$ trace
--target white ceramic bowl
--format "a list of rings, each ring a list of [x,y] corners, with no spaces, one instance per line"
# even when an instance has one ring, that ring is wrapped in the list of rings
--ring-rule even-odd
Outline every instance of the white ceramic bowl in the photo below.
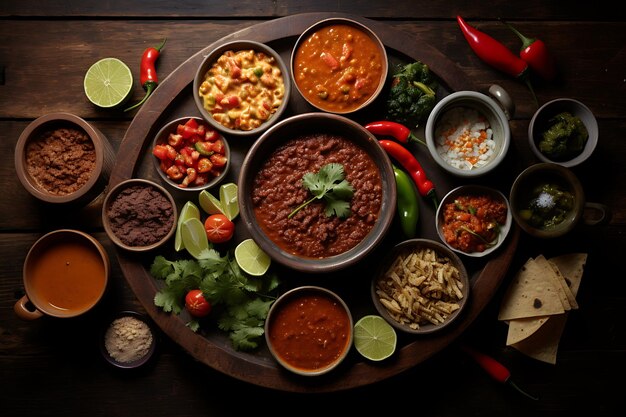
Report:
[[[590,157],[594,151],[598,143],[599,131],[597,121],[594,115],[588,107],[579,101],[568,98],[559,98],[546,103],[539,108],[532,117],[528,129],[528,138],[530,147],[535,156],[542,162],[555,163],[567,167],[573,167],[580,164]],[[589,136],[581,152],[577,155],[571,158],[562,160],[552,159],[544,154],[539,147],[539,143],[543,137],[543,133],[549,126],[550,119],[562,112],[567,112],[579,118],[585,126]]]

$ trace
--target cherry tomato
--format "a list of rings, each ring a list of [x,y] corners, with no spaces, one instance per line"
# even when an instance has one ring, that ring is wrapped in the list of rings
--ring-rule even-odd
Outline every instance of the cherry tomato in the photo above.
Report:
[[[224,214],[214,214],[205,219],[204,225],[207,235],[208,240],[213,243],[222,243],[231,239],[233,235],[235,226],[233,222],[228,219]]]
[[[205,298],[201,290],[195,289],[188,292],[185,298],[185,306],[191,315],[195,317],[203,317],[208,315],[211,311],[211,305]]]

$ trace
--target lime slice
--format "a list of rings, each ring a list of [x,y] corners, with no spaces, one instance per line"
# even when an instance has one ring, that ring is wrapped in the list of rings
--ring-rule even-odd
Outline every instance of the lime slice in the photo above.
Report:
[[[206,258],[206,255],[211,247],[208,241],[207,235],[201,220],[197,218],[191,218],[181,223],[181,236],[184,247],[195,259],[202,259]]]
[[[211,215],[214,214],[224,214],[220,200],[212,194],[206,190],[202,190],[199,195],[199,204],[202,209],[207,213]]]
[[[182,223],[192,218],[196,218],[200,221],[200,212],[198,207],[192,202],[188,201],[183,207],[179,215],[175,237],[175,250],[179,251],[185,248],[184,244],[182,240],[181,227]]]
[[[253,239],[246,239],[237,245],[234,253],[236,262],[243,271],[252,276],[261,276],[267,272],[271,263],[271,259],[257,244]]]
[[[220,193],[220,202],[224,213],[231,221],[236,218],[239,213],[238,198],[237,194],[238,190],[237,184],[233,183],[228,183],[220,186],[219,195]]]
[[[358,320],[354,327],[354,346],[359,353],[366,358],[373,361],[380,361],[389,357],[395,352],[397,340],[397,335],[393,327],[383,318],[377,315],[367,315]]]
[[[125,63],[118,59],[109,57],[101,59],[92,65],[88,70],[84,79],[84,90],[87,97],[91,102],[97,106],[104,108],[114,108],[123,104],[131,95],[133,84],[133,77],[130,69]]]

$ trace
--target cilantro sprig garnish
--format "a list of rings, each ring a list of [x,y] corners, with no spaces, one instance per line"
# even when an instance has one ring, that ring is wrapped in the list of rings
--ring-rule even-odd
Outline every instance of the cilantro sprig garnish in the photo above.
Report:
[[[354,189],[350,183],[346,180],[343,165],[336,163],[330,163],[321,167],[317,174],[310,172],[305,174],[302,179],[302,185],[314,196],[294,209],[287,217],[292,218],[298,211],[305,207],[313,201],[323,199],[325,203],[325,214],[328,218],[334,215],[344,219],[350,215],[350,200],[354,194]]]
[[[199,288],[207,299],[218,311],[217,326],[228,333],[235,350],[252,350],[258,346],[258,340],[264,333],[264,323],[271,305],[276,299],[269,294],[278,286],[279,282],[275,274],[269,273],[261,277],[250,278],[243,274],[231,252],[222,257],[215,249],[209,249],[206,257],[200,260],[190,259],[171,261],[160,255],[155,257],[150,269],[151,274],[157,279],[165,280],[165,284],[156,294],[154,300],[155,305],[170,313],[179,314],[183,311],[185,294],[190,290]],[[186,325],[195,332],[199,330],[200,324],[199,319],[193,318]]]

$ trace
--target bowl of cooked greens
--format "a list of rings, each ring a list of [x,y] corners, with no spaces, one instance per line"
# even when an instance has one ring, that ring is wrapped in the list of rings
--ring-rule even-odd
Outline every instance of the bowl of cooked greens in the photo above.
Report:
[[[579,101],[568,98],[559,98],[546,103],[537,110],[531,119],[528,130],[529,145],[536,157],[543,162],[552,162],[567,167],[571,167],[581,164],[593,153],[598,142],[599,131],[597,121],[594,115],[588,107]]]

